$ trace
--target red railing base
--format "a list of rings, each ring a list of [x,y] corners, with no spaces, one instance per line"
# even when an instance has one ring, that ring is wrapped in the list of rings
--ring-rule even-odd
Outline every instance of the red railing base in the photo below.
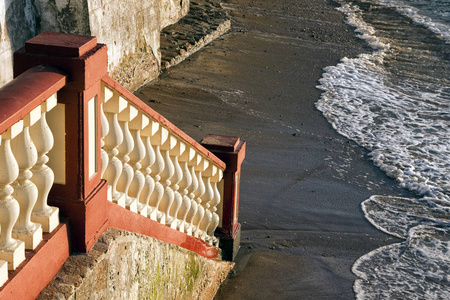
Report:
[[[62,222],[51,234],[44,234],[43,240],[35,250],[31,251],[26,251],[26,260],[13,271],[9,271],[9,279],[0,290],[0,299],[35,299],[41,291],[53,278],[70,255],[69,246],[69,235],[68,226]]]
[[[143,216],[130,211],[114,203],[108,201],[108,207],[109,227],[128,231],[144,235],[155,238],[164,242],[179,246],[185,249],[195,252],[200,255],[207,258],[212,259],[220,258],[220,249],[208,244],[202,240],[166,226]]]

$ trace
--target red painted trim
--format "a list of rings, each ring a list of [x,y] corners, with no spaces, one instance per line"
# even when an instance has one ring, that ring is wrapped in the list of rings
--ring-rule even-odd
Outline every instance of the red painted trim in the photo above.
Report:
[[[79,94],[63,87],[58,93],[58,103],[64,104],[65,124],[65,134],[66,132],[65,144],[66,182],[64,185],[60,184],[53,184],[52,188],[50,192],[49,199],[54,198],[62,198],[65,202],[75,200],[83,200],[83,194],[82,196],[83,186],[82,170],[78,162],[78,156],[80,151],[78,145],[81,138],[79,135],[81,135],[78,124],[81,117],[79,110]]]
[[[80,133],[82,132],[83,139],[81,145],[82,149],[79,159],[82,165],[83,173],[83,198],[86,198],[99,184],[101,180],[101,177],[99,165],[99,161],[101,161],[100,155],[101,141],[100,126],[101,120],[99,117],[99,113],[100,105],[99,107],[100,98],[99,98],[101,86],[99,81],[98,83],[92,86],[81,94],[80,105],[80,122],[81,120],[80,129]],[[97,146],[97,170],[93,177],[89,178],[89,130],[88,107],[89,101],[95,97],[97,100],[97,130],[96,134]]]
[[[97,45],[97,38],[95,37],[54,32],[45,31],[40,34],[25,42],[25,50],[30,53],[36,53],[48,55],[76,57],[80,57]]]
[[[194,252],[209,259],[214,259],[218,257],[219,253],[218,248],[211,246],[200,239],[193,237],[152,220],[130,211],[114,203],[108,201],[109,219],[109,227],[111,227],[152,237],[167,243],[173,244]]]
[[[70,74],[70,78],[65,87],[72,90],[82,91],[88,88],[93,84],[98,82],[107,72],[107,49],[106,45],[98,44],[93,48],[80,57],[63,57],[34,53],[27,53],[24,47],[14,52],[14,76],[16,77],[23,73],[30,68],[37,65],[51,65],[59,68],[68,74]]]
[[[98,239],[108,227],[108,207],[107,205],[109,201],[107,199],[107,182],[102,179],[98,185],[86,199],[85,204],[84,216],[85,220],[85,232],[83,241],[79,241],[77,242],[84,242],[85,248],[83,251],[88,252]]]
[[[9,279],[0,290],[0,299],[35,299],[41,291],[51,280],[69,257],[69,244],[68,229],[66,224],[61,224],[50,234],[44,234],[44,239],[36,249],[32,251],[26,251],[26,261],[22,263],[19,267],[9,273]]]
[[[0,120],[0,134],[4,133],[10,127],[22,119],[34,109],[41,104],[65,85],[66,81],[66,75],[56,67],[40,65],[29,69],[0,89],[0,105],[1,109]]]
[[[245,157],[246,147],[246,142],[238,140],[238,138],[234,137],[207,135],[202,141],[203,145],[211,151],[226,163],[227,168],[224,172],[223,177],[224,184],[223,191],[222,226],[216,229],[221,234],[231,237],[234,235],[238,227],[238,218],[239,210],[234,208],[239,208],[239,197],[241,165]],[[232,151],[223,151],[223,149],[227,149],[227,147]]]
[[[103,179],[87,198],[82,201],[76,199],[62,198],[49,198],[49,204],[53,206],[59,207],[60,215],[69,219],[70,219],[71,239],[71,245],[74,250],[80,252],[87,252],[94,245],[96,241],[107,227],[107,188],[107,183]]]
[[[169,121],[151,108],[145,103],[140,99],[123,87],[113,79],[107,75],[102,78],[103,82],[110,87],[115,90],[134,105],[143,111],[156,121],[162,124],[189,144],[221,168],[224,169],[226,168],[226,164],[211,152],[201,145],[196,141],[174,125]]]
[[[240,144],[240,138],[238,137],[232,136],[228,136],[212,134],[206,134],[208,135],[204,136],[200,142],[200,144],[211,151],[234,152],[235,152]]]

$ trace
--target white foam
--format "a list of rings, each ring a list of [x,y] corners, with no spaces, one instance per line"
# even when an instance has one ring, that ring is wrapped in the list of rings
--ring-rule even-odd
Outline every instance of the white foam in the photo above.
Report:
[[[361,55],[353,59],[345,58],[336,66],[326,67],[318,88],[324,91],[316,105],[338,132],[368,149],[372,161],[402,186],[416,192],[422,199],[412,199],[384,196],[374,196],[362,203],[362,208],[367,219],[377,228],[389,234],[406,239],[403,243],[382,247],[360,258],[353,267],[353,271],[359,278],[353,286],[358,299],[450,299],[449,285],[450,263],[450,99],[449,87],[445,87],[445,78],[425,84],[421,79],[408,78],[403,81],[393,82],[393,76],[383,67],[387,59],[395,56],[388,43],[375,35],[375,30],[363,20],[359,8],[340,1],[342,5],[340,9],[346,16],[349,24],[357,27],[356,31],[376,50],[372,53]]]
[[[434,197],[450,201],[449,187],[450,175],[450,93],[438,85],[430,83],[425,87],[419,90],[418,85],[422,84],[412,78],[400,85],[391,82],[387,72],[383,66],[385,56],[390,52],[390,48],[386,45],[370,54],[363,54],[354,59],[345,58],[336,66],[327,67],[317,87],[324,91],[316,105],[337,131],[341,134],[355,141],[369,150],[374,163],[389,175],[397,180],[401,186],[416,192],[421,196]],[[380,44],[379,38],[373,36],[374,29],[363,21],[359,7],[351,6],[340,0],[343,6],[339,9],[344,12],[352,25],[357,26],[357,31],[364,32],[363,37]]]
[[[375,35],[375,29],[371,26],[364,22],[362,18],[362,12],[358,6],[349,4],[342,0],[336,0],[342,6],[336,9],[340,11],[346,15],[346,23],[355,28],[355,32],[357,32],[359,38],[366,40],[371,47],[376,50],[381,50],[389,48],[389,45],[382,42],[380,38]]]
[[[446,142],[450,141],[450,118],[448,114],[449,107],[438,93],[432,98],[426,95],[417,95],[413,96],[388,84],[377,53],[370,55],[366,54],[354,59],[343,59],[341,63],[334,67],[327,67],[318,87],[325,91],[316,105],[339,133],[357,142],[371,151],[370,155],[376,165],[389,175],[397,180],[401,186],[417,192],[420,196],[429,196],[450,200],[449,194],[444,188],[450,181],[450,145]]]
[[[401,238],[407,238],[410,229],[416,226],[426,224],[436,226],[450,226],[450,206],[444,201],[436,201],[436,199],[412,199],[399,197],[385,196],[372,196],[361,204],[365,217],[378,229],[394,236]]]
[[[450,230],[430,226],[420,225],[410,230],[407,240],[403,242],[379,248],[363,256],[356,261],[352,268],[353,273],[359,277],[354,284],[354,289],[358,299],[450,299],[450,257],[449,253],[450,245]],[[426,268],[421,268],[417,266],[426,266]]]
[[[449,24],[435,20],[431,17],[424,14],[425,13],[416,7],[410,5],[404,1],[398,0],[375,0],[372,2],[389,7],[394,8],[400,13],[405,16],[409,18],[414,22],[421,25],[426,27],[433,32],[446,41],[446,43],[450,43],[450,28]],[[430,0],[424,1],[417,0],[411,2],[421,5],[429,7],[437,6],[441,3],[444,3],[439,6],[447,7],[447,10],[435,10],[434,13],[440,13],[442,18],[447,18],[448,23],[450,20],[450,11],[448,3],[444,0],[438,1],[434,1]]]

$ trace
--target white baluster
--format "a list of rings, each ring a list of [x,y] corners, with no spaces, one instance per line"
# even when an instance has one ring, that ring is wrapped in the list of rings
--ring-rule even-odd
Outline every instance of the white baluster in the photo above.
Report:
[[[186,220],[184,231],[189,235],[193,235],[194,231],[193,220],[197,213],[198,209],[198,205],[196,200],[196,196],[197,190],[199,186],[198,180],[195,172],[195,168],[202,162],[202,158],[200,154],[195,154],[194,158],[189,162],[189,170],[192,179],[192,183],[189,187],[188,192],[189,190],[189,197],[191,202],[191,206],[187,215]]]
[[[192,176],[189,167],[189,162],[193,160],[196,155],[194,148],[189,147],[183,154],[180,158],[181,166],[183,174],[182,179],[179,184],[181,192],[180,193],[182,197],[182,203],[178,211],[177,218],[180,222],[177,229],[182,232],[185,232],[186,224],[186,219],[191,208],[191,200],[189,196],[189,189],[192,184]]]
[[[158,209],[162,213],[159,222],[162,224],[167,224],[171,219],[169,215],[169,211],[172,204],[174,200],[174,192],[171,186],[171,179],[174,174],[175,170],[169,153],[171,149],[175,147],[177,140],[174,136],[170,135],[166,142],[162,145],[161,150],[165,165],[164,169],[161,174],[161,182],[164,188],[164,193]]]
[[[141,130],[147,126],[150,121],[148,117],[141,112],[140,111],[138,115],[130,124],[130,130],[134,140],[134,148],[130,154],[130,165],[133,167],[134,175],[129,188],[128,195],[129,197],[134,199],[133,202],[135,202],[137,206],[137,210],[139,213],[144,212],[140,206],[139,201],[140,195],[145,183],[145,177],[141,170],[142,168],[141,161],[145,158],[146,150],[145,146],[141,138]],[[145,209],[145,217],[147,216],[147,212]]]
[[[164,194],[164,188],[160,181],[161,181],[161,173],[165,168],[165,164],[160,149],[162,144],[164,144],[168,138],[168,130],[161,126],[155,135],[151,137],[151,143],[153,147],[155,154],[155,163],[151,166],[151,170],[155,181],[155,187],[150,197],[149,206],[149,210],[150,219],[157,221],[161,219],[162,213],[158,210]]]
[[[129,155],[134,148],[134,142],[133,137],[129,129],[129,122],[135,118],[139,112],[134,106],[130,105],[119,114],[119,122],[123,135],[123,140],[117,149],[119,150],[118,158],[122,162],[123,168],[118,181],[117,186],[117,190],[125,195],[126,208],[133,212],[137,212],[137,200],[129,197],[128,193],[130,185],[132,181],[134,175],[134,171],[132,167],[128,163],[130,159]]]
[[[219,226],[220,218],[219,213],[218,215],[217,207],[220,203],[222,200],[222,196],[219,190],[219,184],[221,181],[223,177],[223,171],[219,169],[217,173],[211,180],[214,193],[214,197],[211,201],[210,204],[210,208],[213,215],[213,219],[210,225],[207,230],[208,236],[210,236],[212,240],[212,244],[218,247],[219,243],[219,240],[214,236],[214,232],[216,231],[217,226]]]
[[[1,228],[0,241],[0,260],[8,261],[8,270],[14,270],[25,258],[25,249],[24,244],[22,241],[14,239],[11,234],[15,223],[19,215],[20,206],[16,200],[12,197],[13,189],[11,185],[16,179],[19,173],[18,165],[11,150],[10,144],[10,140],[19,134],[22,129],[22,121],[21,121],[13,125],[13,126],[0,136],[0,168],[3,172],[0,172],[0,224]]]
[[[123,207],[125,207],[125,196],[117,191],[117,184],[123,168],[122,163],[117,157],[119,152],[117,148],[123,141],[123,134],[118,121],[118,114],[125,109],[128,105],[127,101],[123,98],[119,97],[115,92],[114,96],[105,103],[103,108],[106,114],[109,126],[109,131],[103,140],[104,142],[104,148],[108,155],[108,164],[102,178],[108,181],[108,188],[107,199],[114,202]]]
[[[155,182],[151,175],[152,170],[150,169],[156,160],[156,155],[150,140],[151,136],[155,135],[159,128],[159,123],[151,121],[148,126],[143,129],[141,133],[145,149],[145,158],[141,161],[143,173],[145,177],[144,185],[139,197],[138,210],[141,215],[147,216],[149,212],[149,205],[150,197],[153,192],[155,188]]]
[[[42,239],[42,228],[40,224],[31,221],[31,214],[38,197],[38,190],[35,184],[29,180],[33,175],[30,169],[37,163],[37,151],[31,139],[29,131],[31,125],[37,122],[41,116],[41,107],[39,106],[24,118],[24,129],[18,136],[11,141],[11,147],[19,167],[19,175],[17,179],[12,185],[14,189],[13,197],[17,200],[20,206],[20,213],[13,230],[13,237],[23,241],[26,249],[35,249]]]
[[[178,183],[183,179],[183,171],[180,165],[179,161],[179,157],[185,152],[186,148],[186,144],[182,141],[178,139],[177,145],[170,151],[170,155],[172,162],[174,166],[174,174],[171,179],[171,187],[174,192],[174,200],[170,208],[169,215],[170,220],[168,225],[173,229],[177,229],[180,222],[177,218],[178,212],[182,204],[183,198],[179,191],[179,187]]]
[[[109,159],[108,153],[105,149],[105,143],[104,139],[107,135],[109,131],[109,125],[108,120],[105,114],[104,107],[104,103],[108,102],[113,96],[113,91],[106,86],[102,84],[102,98],[100,104],[100,109],[101,131],[101,178],[104,178],[104,174],[108,165]]]
[[[200,231],[200,237],[202,240],[206,240],[207,230],[213,218],[212,213],[210,210],[210,203],[214,197],[214,193],[211,182],[211,177],[215,175],[218,170],[216,166],[211,164],[208,168],[203,174],[202,179],[205,185],[205,192],[202,198],[202,205],[205,210],[204,216],[200,223],[199,229]]]
[[[218,247],[218,239],[213,235],[220,221],[220,218],[217,212],[217,206],[221,201],[222,197],[218,188],[218,184],[222,179],[223,175],[223,171],[219,169],[216,173],[211,179],[212,188],[214,193],[214,197],[210,202],[210,210],[212,213],[212,220],[207,230],[207,241],[209,236],[209,242],[214,245]]]
[[[30,127],[30,135],[38,154],[38,158],[37,162],[31,170],[33,174],[30,180],[35,184],[38,190],[38,196],[37,201],[33,209],[31,220],[34,222],[40,223],[44,232],[52,232],[59,224],[59,209],[56,207],[52,207],[47,204],[48,200],[48,195],[53,184],[54,180],[54,174],[51,168],[46,165],[49,159],[46,154],[52,149],[54,141],[53,139],[53,135],[46,121],[46,113],[56,106],[57,103],[56,94],[41,105],[41,117],[34,125]]]
[[[202,207],[202,202],[201,198],[205,192],[206,190],[204,183],[202,179],[202,173],[206,170],[209,165],[209,161],[205,160],[207,159],[202,158],[202,163],[201,163],[196,167],[195,172],[198,182],[199,186],[195,193],[196,197],[197,205],[197,212],[194,218],[192,223],[193,227],[193,236],[198,237],[200,236],[200,227],[199,229],[202,219],[203,219],[205,214],[205,210],[203,206]]]

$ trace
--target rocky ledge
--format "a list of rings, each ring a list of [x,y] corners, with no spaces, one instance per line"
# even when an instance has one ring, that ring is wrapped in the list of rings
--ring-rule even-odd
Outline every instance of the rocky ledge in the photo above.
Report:
[[[161,48],[161,69],[164,70],[179,63],[209,43],[228,31],[231,26],[230,19],[221,5],[219,0],[197,0],[190,2],[190,9],[188,14],[177,23],[164,28],[161,33],[160,50]]]

